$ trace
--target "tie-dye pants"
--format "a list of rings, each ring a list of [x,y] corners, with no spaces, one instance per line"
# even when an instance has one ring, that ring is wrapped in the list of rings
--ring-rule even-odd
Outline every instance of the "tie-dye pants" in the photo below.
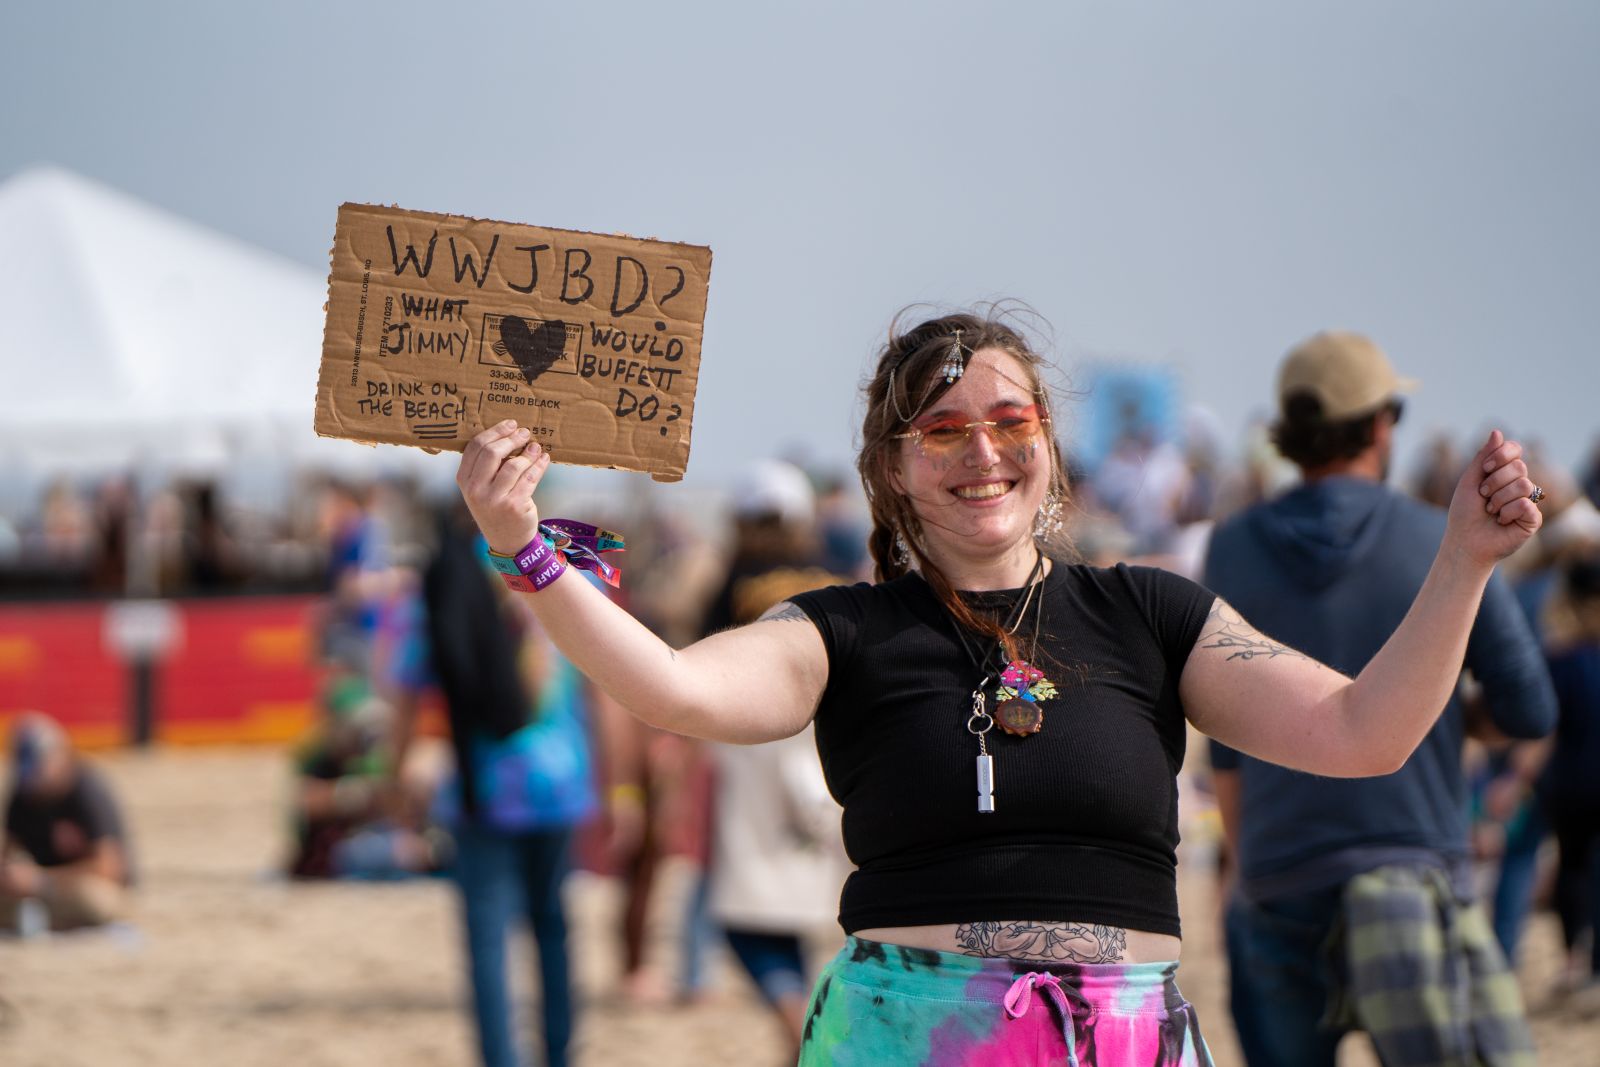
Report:
[[[1181,995],[1174,980],[1178,963],[1110,964],[1043,963],[979,957],[883,944],[851,937],[818,979],[804,1031],[799,1067],[1059,1067],[1212,1067],[1192,1008]]]

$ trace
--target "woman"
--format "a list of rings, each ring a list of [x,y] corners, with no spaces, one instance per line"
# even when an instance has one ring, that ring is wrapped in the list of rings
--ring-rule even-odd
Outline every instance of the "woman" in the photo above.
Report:
[[[480,1060],[485,1067],[515,1067],[529,1061],[519,1048],[512,985],[508,975],[509,941],[523,922],[532,933],[539,975],[541,1064],[566,1067],[576,1015],[567,942],[567,915],[561,892],[573,833],[598,810],[589,720],[606,714],[572,666],[548,647],[522,605],[491,581],[475,535],[465,517],[442,512],[438,517],[438,542],[422,574],[417,596],[387,621],[378,663],[397,710],[391,775],[402,769],[417,731],[422,695],[432,689],[442,697],[455,757],[455,776],[441,788],[432,813],[436,823],[449,829],[454,846],[453,879],[457,885]]]
[[[1015,330],[996,320],[958,313],[893,332],[870,383],[859,466],[875,521],[870,543],[881,582],[794,596],[751,624],[673,651],[583,583],[563,576],[527,598],[559,646],[617,700],[668,730],[746,744],[790,736],[813,721],[828,784],[844,809],[844,842],[857,868],[844,889],[840,920],[850,938],[814,991],[800,1062],[1206,1064],[1210,1057],[1173,978],[1180,947],[1175,875],[1175,773],[1182,761],[1184,718],[1228,745],[1262,758],[1326,775],[1371,775],[1395,769],[1423,736],[1455,684],[1476,605],[1495,562],[1522,544],[1541,523],[1518,446],[1494,432],[1458,485],[1440,555],[1405,624],[1354,681],[1267,639],[1200,586],[1158,570],[1072,566],[1041,551],[1067,494],[1038,357]],[[465,450],[457,482],[494,550],[513,553],[535,536],[539,516],[532,494],[550,461],[523,431],[506,422],[482,432]]]

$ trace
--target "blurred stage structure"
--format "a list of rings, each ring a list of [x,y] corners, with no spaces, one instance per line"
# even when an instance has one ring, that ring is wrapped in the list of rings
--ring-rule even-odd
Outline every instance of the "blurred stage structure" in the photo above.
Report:
[[[0,186],[0,320],[8,324],[4,415],[0,420],[0,507],[19,506],[48,479],[57,476],[133,471],[143,479],[200,474],[225,477],[235,494],[275,496],[284,492],[290,470],[308,465],[357,475],[441,470],[440,459],[412,449],[374,449],[318,438],[310,430],[322,339],[326,276],[62,169],[27,170]]]

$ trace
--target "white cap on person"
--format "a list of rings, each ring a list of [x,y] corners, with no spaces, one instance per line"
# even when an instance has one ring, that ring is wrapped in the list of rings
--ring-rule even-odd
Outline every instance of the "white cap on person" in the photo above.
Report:
[[[746,466],[735,478],[732,488],[732,507],[736,516],[747,519],[774,516],[787,525],[800,524],[812,521],[815,513],[815,495],[808,476],[793,464],[773,459],[763,459]]]

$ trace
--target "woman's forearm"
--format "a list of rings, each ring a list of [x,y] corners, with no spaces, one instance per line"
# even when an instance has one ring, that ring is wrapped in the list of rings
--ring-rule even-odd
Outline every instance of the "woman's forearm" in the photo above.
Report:
[[[1334,693],[1338,715],[1345,726],[1352,748],[1370,754],[1374,764],[1371,774],[1391,773],[1400,767],[1430,730],[1457,687],[1474,621],[1492,569],[1448,549],[1442,547],[1410,608],[1399,627],[1354,680]]]
[[[1321,775],[1356,778],[1391,773],[1402,766],[1435,723],[1458,683],[1468,645],[1494,565],[1524,543],[1541,524],[1518,444],[1493,431],[1457,484],[1439,550],[1403,621],[1353,681],[1257,631],[1219,597],[1184,668],[1180,688],[1188,718],[1211,737],[1257,758]],[[1363,619],[1324,619],[1312,632],[1333,635],[1363,626]]]

